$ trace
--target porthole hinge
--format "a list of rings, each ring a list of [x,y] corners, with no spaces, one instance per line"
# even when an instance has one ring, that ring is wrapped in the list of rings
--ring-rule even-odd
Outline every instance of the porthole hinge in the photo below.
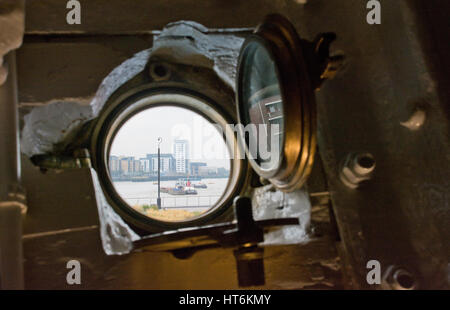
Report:
[[[332,42],[336,40],[336,34],[331,32],[319,34],[313,42],[304,41],[306,49],[306,53],[310,55],[312,61],[308,65],[311,77],[313,89],[319,89],[325,80],[332,79],[334,78],[341,67],[343,66],[345,58],[343,54],[330,55],[330,47]]]

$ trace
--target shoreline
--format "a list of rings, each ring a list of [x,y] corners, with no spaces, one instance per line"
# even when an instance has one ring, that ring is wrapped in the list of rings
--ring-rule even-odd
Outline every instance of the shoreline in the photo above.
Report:
[[[176,181],[180,179],[188,179],[191,181],[200,181],[203,179],[218,179],[229,178],[229,175],[223,176],[225,175],[218,175],[216,176],[161,176],[160,179],[162,181]],[[112,182],[146,182],[157,181],[159,177],[155,176],[130,176],[126,177],[111,177]]]

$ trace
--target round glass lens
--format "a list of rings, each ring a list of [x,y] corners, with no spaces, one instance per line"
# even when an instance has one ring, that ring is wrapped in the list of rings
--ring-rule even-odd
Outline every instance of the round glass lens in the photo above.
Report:
[[[113,139],[108,158],[109,173],[116,191],[129,207],[149,217],[166,222],[177,222],[190,220],[203,215],[213,208],[224,192],[228,184],[230,172],[230,153],[220,130],[220,126],[213,124],[200,115],[188,109],[171,106],[163,106],[150,108],[136,114],[123,124]]]
[[[261,168],[267,170],[275,168],[279,164],[284,136],[284,115],[282,98],[275,64],[265,46],[255,40],[247,45],[243,55],[241,71],[241,113],[242,117],[241,121],[245,127],[245,138],[249,154]]]

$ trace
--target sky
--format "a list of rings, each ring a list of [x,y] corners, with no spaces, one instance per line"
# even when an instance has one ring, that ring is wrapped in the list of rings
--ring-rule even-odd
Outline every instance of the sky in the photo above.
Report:
[[[158,137],[162,137],[161,149],[161,153],[173,153],[173,143],[175,139],[184,139],[189,141],[190,157],[190,161],[195,161],[206,162],[208,166],[230,168],[229,153],[224,141],[219,132],[204,118],[198,114],[187,109],[177,107],[163,106],[148,109],[138,113],[127,121],[118,132],[112,143],[110,155],[122,156],[133,156],[138,159],[146,156],[146,154],[157,153],[157,141]]]

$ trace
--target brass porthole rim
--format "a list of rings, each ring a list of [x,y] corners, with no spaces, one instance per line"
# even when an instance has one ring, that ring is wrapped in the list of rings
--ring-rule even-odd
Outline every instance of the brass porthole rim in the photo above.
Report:
[[[98,173],[102,188],[109,203],[126,221],[146,231],[159,231],[200,225],[211,223],[226,212],[232,204],[233,198],[243,189],[247,167],[246,162],[241,155],[236,159],[231,160],[230,175],[227,186],[217,204],[213,206],[204,214],[198,217],[184,221],[171,222],[158,220],[144,215],[132,209],[127,203],[122,200],[116,191],[109,176],[108,164],[106,158],[111,143],[113,139],[111,127],[121,114],[122,124],[128,119],[139,112],[136,106],[136,110],[130,107],[150,96],[169,94],[193,98],[211,112],[217,113],[226,123],[232,123],[232,118],[224,111],[216,106],[210,98],[188,88],[159,85],[155,87],[149,86],[142,86],[122,96],[107,104],[104,112],[100,116],[94,129],[91,145],[93,152],[93,164]],[[151,106],[176,106],[189,109],[210,121],[217,121],[212,118],[201,108],[189,106],[182,104],[164,103],[162,102]],[[140,112],[152,107],[143,105]],[[109,142],[104,140],[109,133]],[[120,125],[114,130],[119,131]],[[241,152],[238,148],[235,152]]]

